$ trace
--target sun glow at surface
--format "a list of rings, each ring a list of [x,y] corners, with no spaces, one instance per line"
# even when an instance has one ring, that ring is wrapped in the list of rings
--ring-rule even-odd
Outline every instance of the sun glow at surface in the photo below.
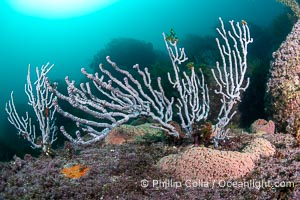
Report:
[[[47,18],[67,18],[79,16],[87,14],[101,9],[117,1],[118,0],[8,0],[9,4],[18,11],[23,13],[27,15],[40,17]]]

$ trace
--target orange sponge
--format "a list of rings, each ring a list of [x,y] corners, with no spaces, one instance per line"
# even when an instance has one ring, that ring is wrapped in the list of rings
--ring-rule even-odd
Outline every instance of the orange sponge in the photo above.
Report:
[[[79,178],[85,175],[89,170],[90,169],[86,166],[80,165],[82,164],[78,164],[73,166],[72,167],[64,168],[61,170],[61,174],[62,173],[69,178],[75,179],[73,178]]]

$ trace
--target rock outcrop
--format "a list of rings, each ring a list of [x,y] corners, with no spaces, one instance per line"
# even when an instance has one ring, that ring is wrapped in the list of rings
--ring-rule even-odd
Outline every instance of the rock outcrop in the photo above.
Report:
[[[263,119],[258,119],[256,120],[251,124],[250,129],[252,133],[254,133],[258,135],[269,134],[274,134],[275,132],[275,125],[273,121],[271,120],[267,121]]]
[[[271,64],[270,72],[270,76],[269,80],[267,84],[267,93],[266,97],[267,103],[266,105],[268,113],[272,119],[275,123],[278,131],[293,134],[299,132],[300,126],[297,124],[300,120],[300,20],[298,20],[290,33],[277,51],[272,54],[274,59]]]
[[[156,135],[160,134],[161,132],[161,130],[160,129],[152,128],[150,127],[154,125],[153,124],[147,123],[142,125],[136,126],[126,125],[122,125],[118,127],[113,128],[105,139],[105,143],[108,144],[121,144],[135,141],[137,137],[141,137],[145,135],[145,134]]]

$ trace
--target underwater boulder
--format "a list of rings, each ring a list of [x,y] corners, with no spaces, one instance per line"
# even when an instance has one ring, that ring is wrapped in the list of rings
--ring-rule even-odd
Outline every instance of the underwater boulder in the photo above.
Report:
[[[250,144],[245,147],[242,152],[249,153],[254,155],[258,158],[263,157],[269,157],[274,155],[276,151],[276,148],[267,140],[263,138],[255,138],[254,140],[250,142]]]
[[[142,125],[137,126],[127,125],[122,125],[118,127],[113,128],[105,139],[105,143],[108,144],[122,144],[136,141],[139,137],[143,137],[144,136],[147,134],[152,135],[158,135],[162,132],[160,129],[152,128],[150,127],[154,125],[154,124],[147,123]]]
[[[255,120],[251,125],[250,128],[251,132],[257,134],[257,135],[270,134],[274,134],[275,132],[275,123],[271,120],[267,121],[263,119],[259,119]]]
[[[298,20],[290,33],[277,51],[272,54],[274,59],[271,63],[270,73],[270,77],[267,83],[266,106],[268,114],[275,123],[278,131],[281,132],[293,134],[299,132],[300,128],[299,122],[300,120],[300,20]]]

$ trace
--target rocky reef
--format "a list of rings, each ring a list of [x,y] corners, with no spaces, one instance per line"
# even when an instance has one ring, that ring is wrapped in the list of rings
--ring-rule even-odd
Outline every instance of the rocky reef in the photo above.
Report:
[[[300,179],[300,151],[293,136],[289,134],[250,134],[237,130],[232,130],[234,134],[223,149],[213,149],[201,146],[195,147],[188,143],[176,147],[162,142],[140,142],[127,139],[125,143],[116,145],[100,143],[96,143],[86,148],[73,147],[68,142],[63,149],[58,149],[54,158],[42,156],[38,158],[27,155],[23,158],[14,157],[13,161],[6,163],[0,163],[0,199],[140,199],[231,199],[234,195],[235,199],[299,199],[300,195],[299,183]],[[185,155],[189,160],[184,163],[182,158],[174,167],[179,171],[185,172],[184,180],[171,172],[165,172],[159,168],[160,160],[165,160],[172,155],[184,155],[189,151],[191,156]],[[206,178],[198,181],[193,176],[198,170],[206,172]],[[215,182],[212,186],[206,182],[210,177],[210,181],[215,178]],[[193,168],[184,168],[184,164]],[[236,159],[241,156],[245,159]],[[119,135],[125,132],[121,130]],[[200,157],[206,154],[206,158]],[[131,132],[129,127],[125,127]]]
[[[285,132],[296,135],[300,137],[300,77],[300,19],[294,26],[291,32],[287,37],[285,41],[281,44],[280,48],[272,54],[274,59],[271,63],[270,73],[270,77],[267,86],[267,109],[269,114],[274,121],[276,125],[277,130],[281,132]]]

